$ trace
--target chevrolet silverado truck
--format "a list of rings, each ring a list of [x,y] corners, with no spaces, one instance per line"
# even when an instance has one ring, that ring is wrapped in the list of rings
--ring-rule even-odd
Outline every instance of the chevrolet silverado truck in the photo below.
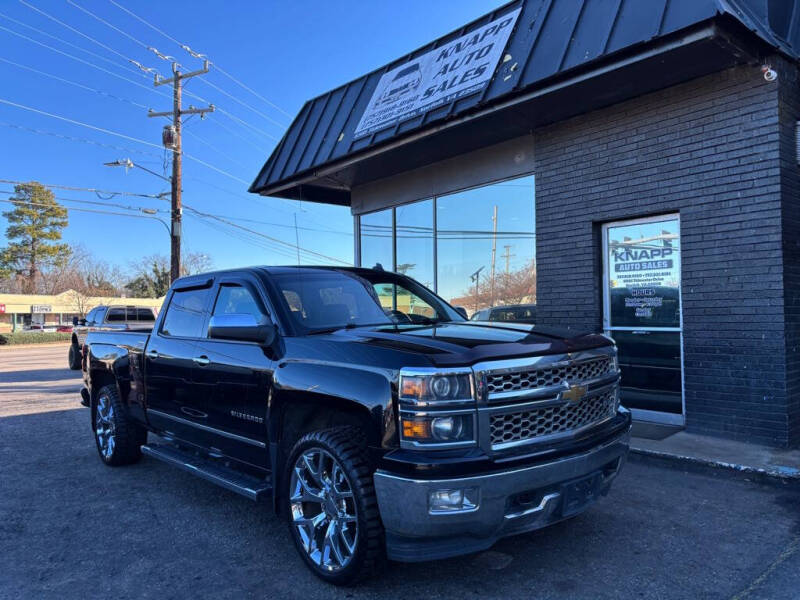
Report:
[[[174,282],[151,333],[100,331],[89,333],[82,359],[85,386],[80,393],[91,408],[91,424],[100,458],[110,467],[136,462],[144,453],[256,501],[263,501],[286,519],[297,551],[313,573],[333,584],[350,584],[370,574],[385,561],[426,561],[485,550],[500,538],[537,529],[578,514],[608,492],[628,453],[631,416],[619,403],[619,374],[614,343],[608,337],[513,323],[474,323],[412,278],[378,269],[310,267],[257,267],[184,277]]]
[[[81,351],[86,338],[90,331],[107,330],[134,330],[149,331],[155,321],[157,310],[152,307],[140,306],[97,306],[88,313],[85,318],[74,317],[73,322],[71,342],[68,354],[69,369],[76,370],[81,369]]]

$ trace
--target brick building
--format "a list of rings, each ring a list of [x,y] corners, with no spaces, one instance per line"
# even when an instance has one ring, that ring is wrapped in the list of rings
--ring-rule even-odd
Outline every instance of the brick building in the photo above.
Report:
[[[306,103],[250,189],[261,194],[351,206],[356,228],[355,261],[368,267],[376,263],[409,273],[448,300],[469,301],[467,311],[515,301],[526,285],[537,303],[537,323],[606,332],[617,341],[623,373],[623,401],[638,419],[683,425],[690,431],[779,446],[800,444],[800,177],[797,152],[800,109],[797,62],[800,45],[800,2],[757,0],[616,0],[517,0],[373,72]]]

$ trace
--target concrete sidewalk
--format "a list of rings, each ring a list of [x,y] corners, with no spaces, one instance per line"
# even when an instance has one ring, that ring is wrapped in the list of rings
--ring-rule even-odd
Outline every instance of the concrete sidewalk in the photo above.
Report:
[[[800,449],[787,450],[678,431],[662,439],[652,439],[636,436],[636,429],[631,439],[631,452],[639,456],[681,464],[686,466],[720,470],[746,478],[776,483],[800,485]]]

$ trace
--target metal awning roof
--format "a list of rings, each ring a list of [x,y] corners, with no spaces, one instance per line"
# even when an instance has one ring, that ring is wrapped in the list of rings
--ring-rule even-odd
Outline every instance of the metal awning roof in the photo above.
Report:
[[[516,0],[385,66],[305,103],[249,189],[258,194],[328,203],[349,205],[351,187],[464,151],[525,133],[535,126],[597,107],[567,96],[567,87],[584,96],[590,92],[601,106],[740,62],[743,49],[731,39],[747,38],[765,51],[778,51],[796,60],[800,46],[800,0]],[[379,105],[419,84],[417,63],[474,37],[516,15],[499,59],[495,59],[491,78],[481,88],[365,130],[365,111],[379,111]],[[658,48],[658,62],[636,70],[631,56],[647,58],[652,48]],[[614,79],[611,71],[624,68],[637,76],[637,87],[626,80]],[[582,74],[599,68],[606,78],[589,86]],[[546,92],[557,92],[558,103],[542,103]],[[524,115],[516,103],[524,100],[530,103]],[[382,93],[386,74],[394,80]]]

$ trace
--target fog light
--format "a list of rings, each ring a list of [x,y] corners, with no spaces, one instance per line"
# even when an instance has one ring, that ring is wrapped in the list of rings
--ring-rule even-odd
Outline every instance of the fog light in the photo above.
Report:
[[[478,509],[479,504],[480,492],[478,487],[467,487],[469,488],[448,489],[436,490],[429,493],[429,514],[439,513],[468,512]]]

